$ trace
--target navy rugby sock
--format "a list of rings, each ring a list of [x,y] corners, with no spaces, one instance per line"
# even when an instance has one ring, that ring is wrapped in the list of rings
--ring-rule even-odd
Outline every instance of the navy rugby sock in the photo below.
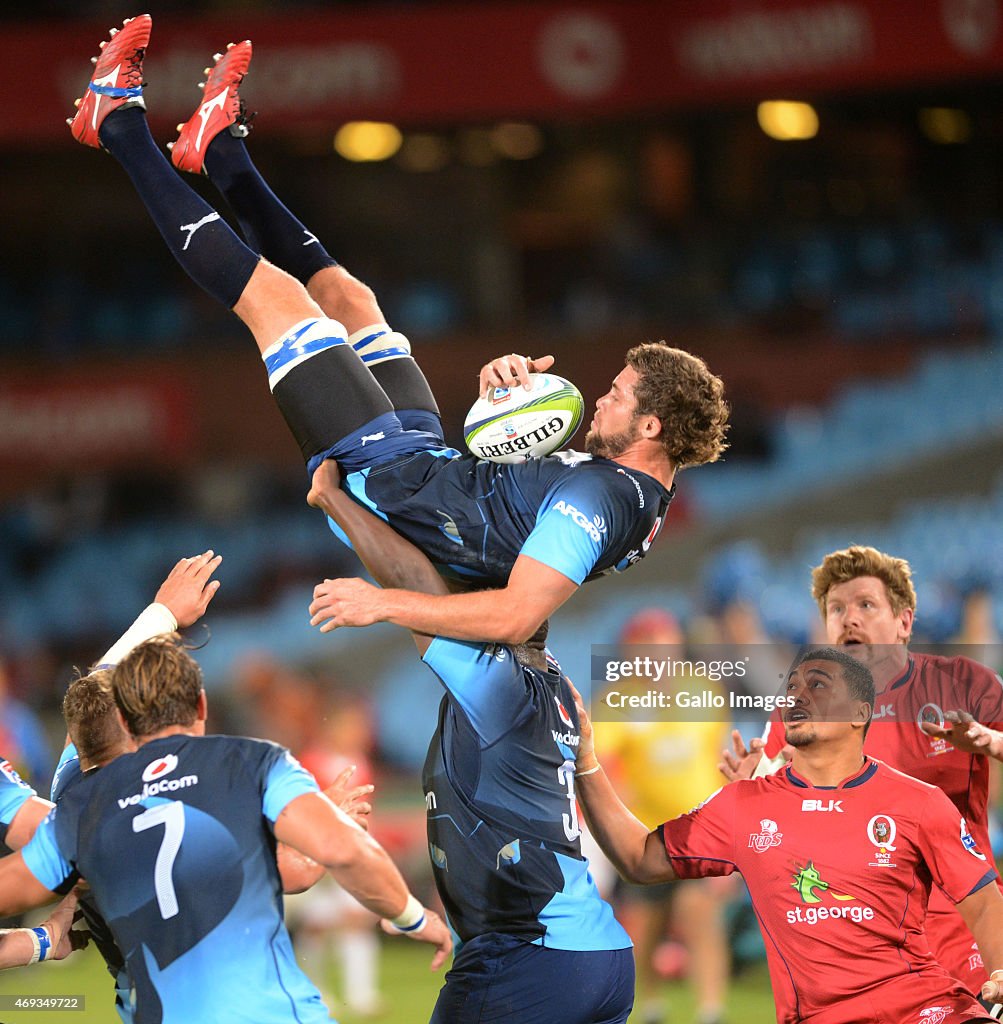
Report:
[[[144,110],[134,107],[114,111],[107,116],[99,131],[100,142],[118,161],[130,177],[167,245],[182,267],[198,285],[229,308],[237,303],[260,257],[245,245],[220,215],[183,181],[156,145],[149,131]]]
[[[305,285],[317,271],[337,264],[316,237],[291,212],[274,193],[262,177],[253,163],[242,138],[235,137],[228,131],[222,131],[210,143],[205,156],[205,169],[214,186],[222,193],[235,214],[248,244],[271,262],[285,270]]]

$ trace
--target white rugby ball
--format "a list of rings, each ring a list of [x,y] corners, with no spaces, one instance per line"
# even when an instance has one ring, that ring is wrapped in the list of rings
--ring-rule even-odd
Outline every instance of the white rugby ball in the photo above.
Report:
[[[566,379],[551,373],[530,373],[530,390],[519,385],[509,388],[492,388],[486,398],[478,398],[467,415],[464,426],[464,438],[471,453],[480,458],[500,463],[519,463],[530,457],[542,457],[560,449],[574,434],[581,422],[584,410],[584,401],[578,389]]]

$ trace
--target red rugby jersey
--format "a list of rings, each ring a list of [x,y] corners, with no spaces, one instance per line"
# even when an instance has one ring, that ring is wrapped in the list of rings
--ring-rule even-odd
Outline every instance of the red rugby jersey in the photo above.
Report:
[[[749,889],[765,939],[779,1024],[856,1024],[869,1020],[918,1024],[944,1010],[953,1023],[985,1015],[969,993],[933,959],[923,928],[928,893],[934,884],[954,903],[997,878],[995,869],[966,830],[960,814],[942,792],[868,757],[860,770],[837,787],[813,787],[789,766],[770,777],[727,785],[697,809],[663,825],[665,847],[680,878],[741,872]]]

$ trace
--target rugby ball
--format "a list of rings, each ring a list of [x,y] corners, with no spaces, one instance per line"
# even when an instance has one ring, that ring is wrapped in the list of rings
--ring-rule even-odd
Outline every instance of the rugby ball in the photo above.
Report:
[[[578,389],[566,379],[551,373],[530,373],[530,390],[519,385],[509,388],[492,388],[486,398],[479,398],[470,409],[464,424],[464,437],[470,451],[476,457],[500,463],[519,463],[529,458],[546,456],[561,448],[574,434],[581,422],[584,410],[584,401]]]

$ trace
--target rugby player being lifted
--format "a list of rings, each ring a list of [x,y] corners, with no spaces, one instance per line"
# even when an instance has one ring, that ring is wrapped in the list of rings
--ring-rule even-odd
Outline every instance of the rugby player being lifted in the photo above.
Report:
[[[479,592],[431,596],[405,590],[379,590],[360,580],[325,581],[317,588],[313,610],[327,629],[387,620],[416,631],[459,638],[521,643],[587,579],[625,569],[644,556],[664,523],[678,470],[716,460],[724,449],[728,410],[721,383],[698,357],[658,342],[633,347],[608,393],[600,399],[585,443],[590,455],[558,456],[505,466],[464,456],[445,445],[436,403],[405,338],[388,326],[371,289],[347,273],[277,198],[252,165],[244,144],[249,125],[237,90],[252,58],[249,40],[230,46],[208,71],[201,105],[182,127],[171,156],[178,169],[207,175],[232,208],[247,242],[241,241],[220,216],[177,176],[149,134],[142,91],[142,65],[152,24],[148,14],[127,21],[103,47],[70,130],[79,142],[108,150],[128,173],[173,255],[198,285],[235,312],[254,335],[267,370],[270,387],[312,473],[327,459],[338,461],[346,489],[424,551],[441,570]],[[513,355],[494,360],[481,370],[480,388],[524,382],[527,372],[549,368],[551,357],[536,361]]]

